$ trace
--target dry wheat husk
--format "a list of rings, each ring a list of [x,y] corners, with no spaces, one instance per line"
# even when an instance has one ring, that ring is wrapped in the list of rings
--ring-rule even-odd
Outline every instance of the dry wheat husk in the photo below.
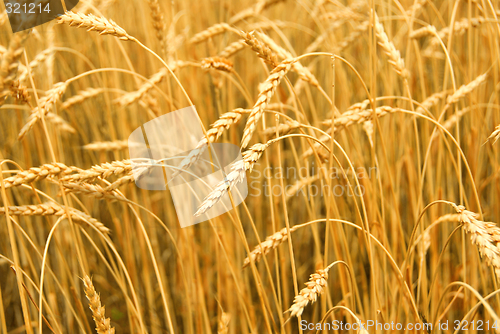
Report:
[[[85,294],[89,302],[89,307],[92,312],[92,314],[96,327],[97,334],[115,334],[115,328],[111,327],[110,319],[105,317],[105,307],[101,305],[100,295],[97,293],[89,276],[85,275],[83,279],[85,290],[84,288]]]

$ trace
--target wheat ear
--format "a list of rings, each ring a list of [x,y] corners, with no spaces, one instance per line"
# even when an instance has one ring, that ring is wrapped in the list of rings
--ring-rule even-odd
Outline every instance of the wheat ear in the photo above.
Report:
[[[94,143],[87,144],[83,146],[83,149],[90,151],[108,151],[123,150],[128,148],[129,147],[128,142],[128,140],[117,140],[115,141],[93,142]]]
[[[241,39],[226,46],[219,54],[220,57],[224,58],[228,58],[243,49],[244,49],[247,44],[246,43],[244,39]]]
[[[7,49],[2,54],[0,60],[0,106],[4,103],[5,99],[10,92],[10,87],[14,80],[17,74],[19,61],[24,49],[22,43],[28,34],[22,33],[19,34],[14,34],[11,40]]]
[[[470,234],[472,243],[477,246],[482,257],[486,260],[487,264],[493,268],[498,278],[500,279],[500,228],[497,227],[495,223],[482,221],[478,220],[479,214],[466,210],[464,206],[452,204],[459,216],[458,219],[466,233]]]
[[[13,176],[4,179],[4,184],[5,188],[15,187],[23,184],[27,184],[50,177],[61,176],[67,175],[76,172],[83,171],[76,167],[69,167],[61,163],[52,163],[50,164],[45,164],[39,167],[34,167],[24,171],[20,172]]]
[[[375,34],[378,40],[378,44],[382,47],[389,59],[389,63],[393,66],[395,71],[403,78],[408,78],[409,74],[405,67],[404,61],[401,56],[399,51],[395,47],[393,43],[389,39],[385,31],[383,26],[380,22],[378,17],[376,13],[373,13],[375,21],[374,28]]]
[[[305,308],[309,303],[313,303],[317,301],[318,296],[322,294],[327,285],[328,273],[330,267],[323,269],[319,269],[317,272],[310,275],[310,279],[306,284],[305,282],[306,288],[302,289],[297,296],[295,296],[292,306],[286,311],[291,313],[291,317],[296,316],[300,316],[303,312]]]
[[[238,123],[244,110],[240,108],[238,108],[230,112],[223,114],[217,121],[213,123],[211,127],[207,132],[206,136],[202,138],[195,148],[196,149],[191,150],[187,157],[181,161],[181,163],[177,166],[178,170],[172,174],[172,179],[178,175],[183,171],[187,169],[195,163],[201,156],[207,147],[207,144],[213,143],[222,135],[224,131],[228,129],[233,125]]]
[[[126,200],[122,195],[117,192],[113,190],[108,190],[104,188],[99,185],[86,183],[75,183],[69,182],[67,183],[63,183],[64,188],[66,193],[82,194],[94,197],[100,199],[119,200],[123,201]]]
[[[91,87],[84,90],[80,91],[75,95],[65,101],[61,104],[61,108],[66,109],[83,102],[86,100],[96,96],[101,93],[105,92],[105,88],[93,88]]]
[[[436,33],[439,37],[436,37],[432,31],[431,33],[433,36],[431,40],[431,45],[439,45],[439,39],[443,40],[447,39],[451,30],[453,30],[454,36],[458,36],[463,35],[466,31],[472,27],[476,27],[486,22],[486,18],[480,16],[469,19],[470,18],[464,18],[458,21],[456,21],[453,27],[449,26],[444,28]]]
[[[500,125],[497,125],[495,128],[495,129],[488,138],[489,141],[493,144],[495,144],[500,137]]]
[[[11,95],[20,103],[25,103],[25,104],[29,103],[30,97],[30,96],[27,90],[27,87],[20,83],[20,80],[16,80],[11,83],[9,88],[11,92]]]
[[[46,95],[39,100],[39,105],[33,110],[28,119],[28,121],[23,127],[18,135],[18,139],[22,140],[25,136],[34,126],[42,116],[47,116],[49,113],[53,105],[64,93],[68,85],[68,82],[59,82],[52,88],[46,92]],[[48,120],[55,120],[57,124],[66,123],[59,117],[54,114],[48,116]]]
[[[258,0],[254,6],[248,8],[243,10],[235,15],[229,19],[230,24],[235,24],[239,22],[255,15],[258,15],[263,10],[271,6],[280,2],[285,1],[283,0]]]
[[[119,161],[114,161],[110,163],[104,163],[100,165],[96,165],[91,168],[87,170],[82,170],[77,173],[71,175],[63,176],[60,180],[64,182],[91,182],[98,178],[107,178],[113,175],[117,176],[119,175],[126,174],[132,171],[132,162],[129,160],[123,160]]]
[[[39,215],[45,216],[50,215],[65,217],[67,218],[67,212],[64,206],[51,202],[46,203],[35,205],[13,206],[8,207],[9,214],[12,215],[28,216]],[[72,220],[80,224],[84,222],[91,226],[92,226],[101,232],[106,235],[110,233],[110,229],[100,222],[85,213],[73,208],[68,208],[68,212],[70,213]],[[0,214],[5,214],[5,208],[1,206],[0,210]]]
[[[340,116],[335,118],[334,125],[334,129],[335,133],[336,133],[346,127],[348,127],[354,124],[360,124],[366,121],[372,120],[373,114],[371,109],[356,111],[360,109],[354,109],[344,113]],[[376,108],[376,113],[377,117],[382,117],[388,114],[394,113],[399,111],[402,109],[388,106],[382,106]],[[323,124],[329,127],[327,131],[328,135],[331,131],[332,120],[328,119],[324,121],[323,120]],[[313,148],[309,148],[303,153],[302,157],[305,158],[313,154],[314,151]],[[322,135],[319,139],[319,141],[324,142],[330,140],[330,136],[326,135]],[[314,143],[313,146],[317,150],[321,145],[318,143]]]
[[[463,85],[447,98],[447,104],[444,109],[446,109],[452,104],[457,102],[463,97],[471,92],[481,85],[481,84],[485,82],[488,76],[488,72],[480,75],[472,81],[470,83]]]
[[[319,83],[315,76],[311,73],[309,69],[298,62],[293,62],[292,65],[293,70],[298,74],[301,79],[309,83],[315,87],[319,87]],[[270,37],[262,33],[257,33],[260,39],[265,43],[280,57],[284,59],[288,59],[293,58],[293,55],[288,51],[274,42]]]
[[[243,180],[246,174],[246,170],[251,171],[255,163],[260,157],[264,151],[272,142],[264,144],[259,143],[254,145],[248,150],[243,153],[243,159],[236,162],[231,166],[231,172],[226,175],[225,180],[219,182],[211,193],[205,197],[205,198],[194,215],[199,216],[203,214],[215,205],[228,191],[232,190],[235,185]]]
[[[226,31],[232,31],[237,33],[239,31],[232,27],[228,24],[223,22],[224,23],[219,23],[212,26],[194,35],[189,41],[190,43],[195,44],[202,42],[210,38],[218,35]]]
[[[19,81],[24,81],[27,77],[30,71],[33,76],[34,74],[34,69],[35,69],[41,64],[47,60],[54,52],[54,48],[53,47],[49,47],[36,55],[34,59],[28,64],[27,68],[23,71],[19,77]],[[29,71],[28,70],[29,67]]]
[[[275,135],[277,134],[281,136],[286,134],[304,125],[294,120],[290,120],[285,123],[275,126],[268,128],[261,132],[262,135],[266,137],[270,137]]]
[[[110,323],[110,319],[105,317],[105,307],[101,305],[100,295],[97,293],[89,276],[85,275],[83,279],[84,286],[84,290],[87,298],[89,302],[89,307],[92,311],[92,315],[96,325],[96,330],[98,334],[114,334],[115,330]]]
[[[167,44],[167,33],[166,24],[162,12],[160,5],[158,0],[146,0],[151,11],[152,22],[155,30],[157,39],[160,43],[163,52],[166,52]]]
[[[229,313],[223,312],[222,313],[220,320],[218,324],[218,329],[217,334],[228,334],[229,328],[228,328],[231,317]]]
[[[436,105],[449,94],[449,90],[447,90],[435,93],[428,97],[416,108],[416,112],[419,113],[424,114],[426,109],[428,112],[430,109]]]
[[[150,77],[150,79],[142,84],[137,91],[129,92],[118,98],[114,102],[122,106],[128,106],[134,102],[139,100],[145,96],[152,89],[163,80],[167,76],[169,72],[166,68],[162,68],[156,73]],[[176,61],[169,64],[169,68],[173,71],[188,65],[188,63],[181,61]]]
[[[261,58],[267,63],[274,67],[278,65],[279,63],[278,57],[276,53],[266,44],[260,40],[255,37],[251,32],[246,32],[240,31],[239,34],[240,36],[251,49]]]
[[[230,73],[233,71],[233,63],[227,59],[222,57],[206,57],[208,58],[204,58],[201,62],[201,68],[206,70],[211,69],[213,69]]]
[[[371,109],[363,110],[360,111],[354,110],[346,112],[341,115],[334,120],[334,127],[337,128],[343,127],[347,127],[353,124],[359,124],[372,119],[373,113]],[[376,107],[376,113],[377,117],[381,117],[391,113],[399,112],[402,109],[393,107],[387,106]],[[326,119],[322,124],[330,127],[332,123],[332,119]]]
[[[111,35],[125,41],[137,41],[137,39],[127,33],[124,29],[119,26],[113,21],[107,19],[103,17],[98,17],[92,14],[76,13],[70,11],[66,11],[63,15],[59,16],[57,23],[60,24],[66,24],[70,26],[80,28],[87,29],[87,31],[95,31],[102,35]]]
[[[275,91],[283,77],[288,73],[292,66],[297,60],[295,57],[291,59],[287,59],[282,62],[275,68],[271,71],[270,75],[263,84],[260,90],[256,103],[255,103],[249,116],[245,127],[241,143],[241,148],[246,148],[255,130],[257,123],[261,117],[267,104],[269,103]]]
[[[284,228],[279,231],[267,237],[266,240],[261,243],[253,249],[243,263],[243,269],[250,265],[251,262],[259,262],[262,257],[266,255],[272,250],[277,248],[281,244],[287,240],[288,238],[287,228]],[[296,231],[296,227],[290,228],[290,232]]]

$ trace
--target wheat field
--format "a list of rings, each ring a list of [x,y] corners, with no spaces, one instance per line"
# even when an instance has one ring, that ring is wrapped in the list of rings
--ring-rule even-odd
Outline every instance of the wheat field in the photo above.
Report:
[[[4,5],[0,17],[0,333],[226,333],[500,333],[500,173],[500,2],[493,0],[273,0],[241,1],[81,0],[77,6],[55,20],[13,35]],[[129,150],[129,135],[148,121],[189,106],[195,106],[203,133],[196,150],[185,156],[180,173],[199,160],[203,145],[222,143],[238,145],[243,160],[231,164],[231,172],[202,202],[196,214],[206,213],[243,182],[249,187],[245,201],[219,216],[189,227],[180,227],[171,190],[141,190]],[[165,134],[179,129],[164,128]]]

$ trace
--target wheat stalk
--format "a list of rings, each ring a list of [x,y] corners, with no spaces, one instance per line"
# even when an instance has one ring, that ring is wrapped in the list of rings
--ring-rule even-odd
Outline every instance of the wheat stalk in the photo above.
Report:
[[[97,293],[89,276],[85,275],[83,279],[85,293],[87,298],[89,302],[89,308],[91,309],[93,318],[96,325],[96,330],[98,334],[114,334],[115,330],[110,323],[110,319],[105,317],[105,307],[101,305],[100,297]]]
[[[250,140],[255,130],[257,123],[261,117],[267,104],[269,103],[282,78],[286,75],[291,68],[293,63],[297,61],[296,57],[291,59],[287,59],[282,62],[272,70],[269,76],[263,84],[258,96],[256,103],[255,103],[249,116],[245,127],[241,143],[241,147],[243,148],[247,147]]]
[[[76,13],[71,11],[67,11],[62,15],[58,17],[57,24],[66,24],[70,26],[80,28],[87,29],[87,31],[95,31],[102,35],[111,35],[125,41],[138,41],[134,37],[129,35],[124,29],[119,26],[113,21],[107,19],[103,17],[98,17],[92,14]]]

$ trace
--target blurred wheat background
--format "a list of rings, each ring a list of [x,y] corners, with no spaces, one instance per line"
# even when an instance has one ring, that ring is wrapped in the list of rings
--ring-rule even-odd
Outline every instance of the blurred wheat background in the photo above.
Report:
[[[500,332],[500,230],[494,222],[500,222],[500,133],[499,66],[500,8],[497,0],[360,0],[275,0],[237,1],[81,0],[77,7],[60,18],[26,32],[12,34],[4,7],[0,16],[0,187],[0,333],[327,333],[303,328],[300,324],[339,321],[354,323],[450,323],[449,330],[384,330],[372,328],[368,332],[455,333],[455,320],[471,332]],[[169,191],[146,191],[135,186],[127,144],[130,133],[148,120],[194,104],[207,133],[202,142],[239,144],[246,160],[236,172],[247,174],[250,194],[244,203],[215,219],[181,229]],[[207,209],[218,199],[215,195],[204,203]],[[353,329],[334,332],[356,333]]]

